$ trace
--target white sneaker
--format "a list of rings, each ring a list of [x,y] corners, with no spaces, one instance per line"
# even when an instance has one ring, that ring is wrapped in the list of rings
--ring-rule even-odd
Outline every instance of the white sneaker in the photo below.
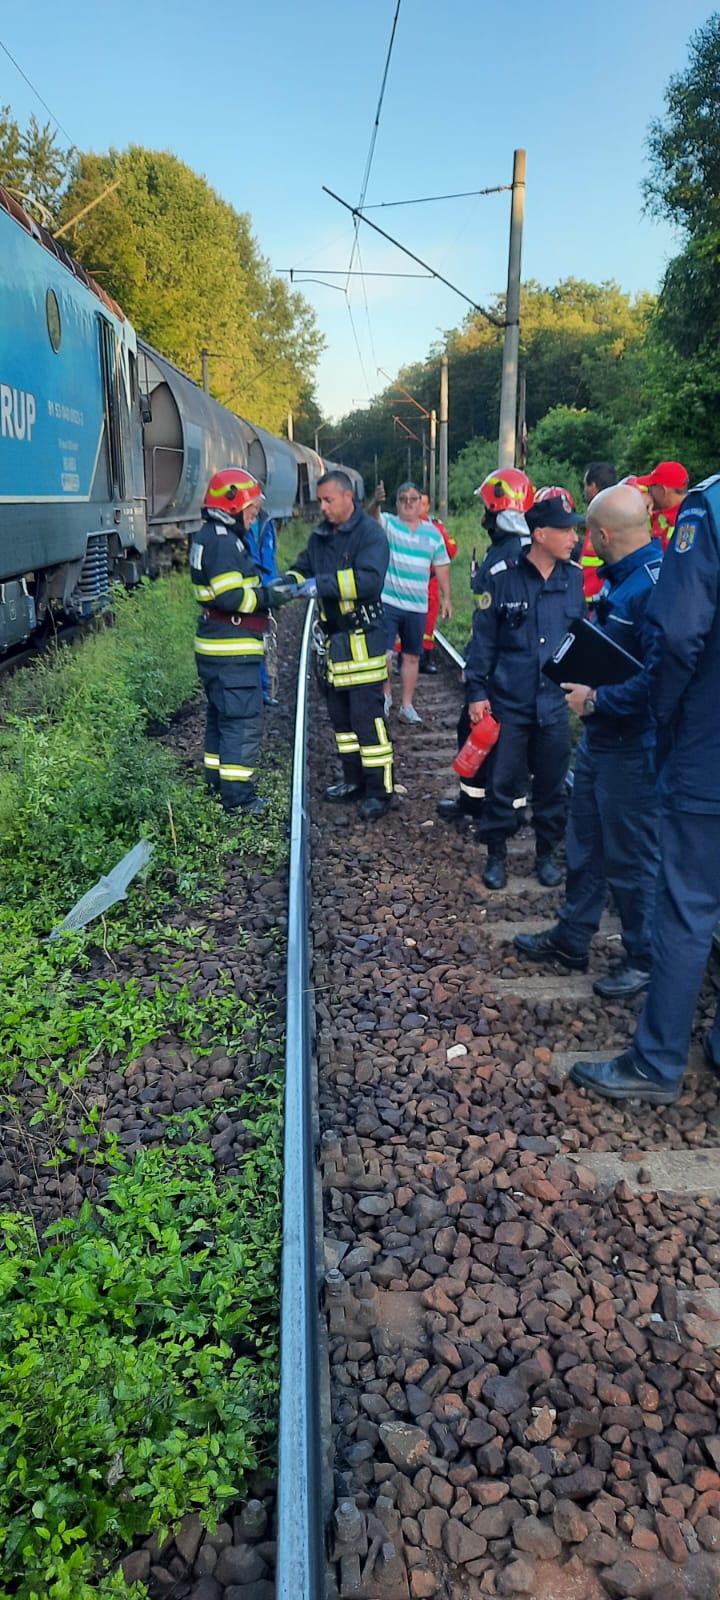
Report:
[[[389,715],[393,705],[392,698],[389,694],[384,697],[384,714],[386,719]]]
[[[408,706],[401,706],[398,712],[398,718],[412,725],[422,725],[422,719],[413,705]]]

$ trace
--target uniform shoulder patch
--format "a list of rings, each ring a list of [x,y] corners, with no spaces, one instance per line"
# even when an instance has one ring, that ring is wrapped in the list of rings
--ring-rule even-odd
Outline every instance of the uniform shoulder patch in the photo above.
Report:
[[[189,557],[189,563],[192,570],[200,570],[202,566],[203,552],[203,544],[193,541],[191,545]]]
[[[657,584],[662,564],[662,561],[658,560],[659,561],[650,562],[645,564],[645,569],[649,576],[653,584]]]
[[[693,522],[689,521],[683,523],[680,527],[676,529],[675,537],[673,541],[678,554],[685,553],[691,549],[694,543],[697,530],[697,525]]]
[[[492,594],[488,591],[482,591],[477,597],[477,605],[480,610],[484,610],[489,609],[492,605]]]
[[[494,564],[489,570],[489,575],[494,576],[504,571],[508,570],[508,562],[502,558],[501,560]]]

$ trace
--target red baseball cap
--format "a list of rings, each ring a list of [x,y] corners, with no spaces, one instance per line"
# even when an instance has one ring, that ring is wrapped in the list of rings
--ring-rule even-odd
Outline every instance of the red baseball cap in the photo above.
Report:
[[[637,480],[648,488],[655,485],[664,487],[679,492],[687,489],[689,481],[689,475],[686,468],[680,463],[676,461],[660,461],[649,476]]]

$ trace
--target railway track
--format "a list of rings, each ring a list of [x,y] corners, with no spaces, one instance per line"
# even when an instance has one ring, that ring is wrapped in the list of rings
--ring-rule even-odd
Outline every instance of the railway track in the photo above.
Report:
[[[491,895],[481,883],[483,855],[468,826],[448,827],[436,819],[435,801],[449,791],[459,691],[456,661],[420,683],[421,730],[392,723],[399,794],[386,823],[371,832],[318,797],[336,761],[325,717],[312,711],[310,731],[310,823],[303,777],[294,812],[288,1025],[283,1343],[277,1595],[290,1600],[399,1600],[524,1594],[534,1600],[600,1600],[604,1596],[708,1600],[720,1594],[720,1229],[720,1102],[696,1042],[681,1102],[663,1110],[591,1102],[566,1079],[570,1063],[623,1046],[641,1002],[607,1006],[592,993],[592,980],[618,952],[619,928],[608,914],[593,947],[590,977],[524,966],[512,947],[513,932],[544,924],[560,898],[533,878],[533,837],[523,833],[512,843],[507,890]],[[301,934],[312,925],[316,1079],[313,1067],[312,1020],[304,1003],[311,955]],[[698,1014],[698,1038],[715,996],[709,975]],[[319,1242],[318,1159],[322,1183],[324,1241]],[[308,916],[308,837],[312,847],[312,909]],[[306,774],[297,733],[296,772]]]

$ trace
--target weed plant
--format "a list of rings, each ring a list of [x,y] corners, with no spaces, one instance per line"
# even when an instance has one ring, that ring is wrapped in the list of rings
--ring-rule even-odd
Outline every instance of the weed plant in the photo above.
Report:
[[[237,1176],[219,1178],[209,1149],[211,1107],[169,1120],[166,1139],[129,1160],[103,1132],[91,1077],[99,1055],[121,1070],[150,1043],[169,1035],[204,1055],[218,1043],[239,1051],[247,1029],[262,1036],[266,1021],[221,977],[199,1000],[176,975],[178,949],[211,950],[200,911],[197,926],[178,930],[167,920],[178,896],[202,908],[221,885],[224,856],[247,848],[275,868],[286,854],[287,775],[277,768],[264,785],[272,803],[262,836],[209,804],[199,775],[189,777],[147,725],[164,723],[198,690],[192,647],[195,606],[186,577],[115,597],[115,628],[100,630],[76,651],[58,650],[14,678],[6,687],[0,712],[0,887],[5,909],[0,931],[0,1086],[5,1124],[21,1129],[28,1149],[39,1131],[57,1172],[77,1147],[65,1130],[69,1106],[83,1147],[104,1170],[106,1193],[100,1203],[54,1225],[42,1241],[25,1213],[0,1214],[0,1600],[118,1600],[146,1593],[113,1569],[118,1553],[139,1533],[168,1529],[188,1510],[200,1510],[209,1523],[239,1497],[248,1475],[269,1453],[276,1374],[275,1326],[280,1210],[279,1087],[275,1077],[256,1085],[236,1108],[251,1136]],[[146,877],[102,925],[105,952],[135,941],[158,954],[156,985],[97,975],[98,926],[50,944],[47,937],[75,900],[142,835],[156,846]]]

